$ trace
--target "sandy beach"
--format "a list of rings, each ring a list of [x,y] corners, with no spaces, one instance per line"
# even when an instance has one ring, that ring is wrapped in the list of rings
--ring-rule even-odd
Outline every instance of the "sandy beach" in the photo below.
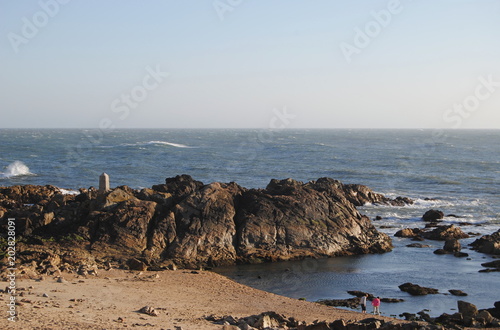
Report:
[[[309,323],[315,320],[359,320],[373,316],[352,311],[343,310],[308,302],[292,299],[244,286],[222,276],[208,271],[196,271],[184,270],[153,272],[149,271],[143,272],[119,270],[100,270],[98,276],[76,276],[72,274],[64,274],[62,283],[56,277],[46,277],[42,280],[30,279],[17,279],[18,298],[18,319],[15,323],[7,320],[6,312],[0,321],[0,328],[5,329],[120,329],[129,327],[151,329],[223,329],[222,325],[215,324],[205,319],[208,315],[221,316],[245,317],[271,311]],[[158,312],[159,316],[152,316],[137,312],[144,306],[154,307]],[[2,292],[2,305],[5,307],[10,295]],[[379,316],[387,321],[392,319]]]

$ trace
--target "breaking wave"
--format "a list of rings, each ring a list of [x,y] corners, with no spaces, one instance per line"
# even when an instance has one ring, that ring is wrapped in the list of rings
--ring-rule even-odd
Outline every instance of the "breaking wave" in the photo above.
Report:
[[[5,172],[0,172],[0,178],[9,178],[21,176],[26,176],[33,175],[35,174],[31,173],[29,167],[24,164],[23,162],[19,161],[14,161],[14,162],[10,164],[5,168]]]

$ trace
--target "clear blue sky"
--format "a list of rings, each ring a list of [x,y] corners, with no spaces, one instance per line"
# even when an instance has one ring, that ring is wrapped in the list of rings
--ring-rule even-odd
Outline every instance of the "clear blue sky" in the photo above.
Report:
[[[318,128],[500,128],[500,0],[355,0],[226,0],[206,1],[58,0],[22,1],[0,0],[0,127],[101,127],[230,128],[261,127]],[[277,114],[285,111],[289,117],[284,121]]]

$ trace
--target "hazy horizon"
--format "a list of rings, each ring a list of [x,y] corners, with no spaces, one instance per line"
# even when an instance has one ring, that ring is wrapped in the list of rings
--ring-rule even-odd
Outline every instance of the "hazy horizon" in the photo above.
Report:
[[[106,130],[112,128],[220,129],[293,128],[316,129],[500,129],[500,2],[492,0],[443,0],[438,2],[402,0],[318,1],[313,4],[302,0],[266,2],[238,0],[189,1],[181,2],[152,0],[144,3],[129,0],[100,2],[96,1],[45,0],[16,2],[0,0],[0,46],[1,68],[0,128],[80,128]]]

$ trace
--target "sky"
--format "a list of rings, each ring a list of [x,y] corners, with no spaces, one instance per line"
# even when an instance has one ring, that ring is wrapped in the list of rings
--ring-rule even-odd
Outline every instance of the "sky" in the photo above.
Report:
[[[29,1],[0,0],[0,128],[310,128],[438,128],[461,129],[500,128],[500,1],[496,0],[240,0],[177,1],[161,0],[49,0]]]

